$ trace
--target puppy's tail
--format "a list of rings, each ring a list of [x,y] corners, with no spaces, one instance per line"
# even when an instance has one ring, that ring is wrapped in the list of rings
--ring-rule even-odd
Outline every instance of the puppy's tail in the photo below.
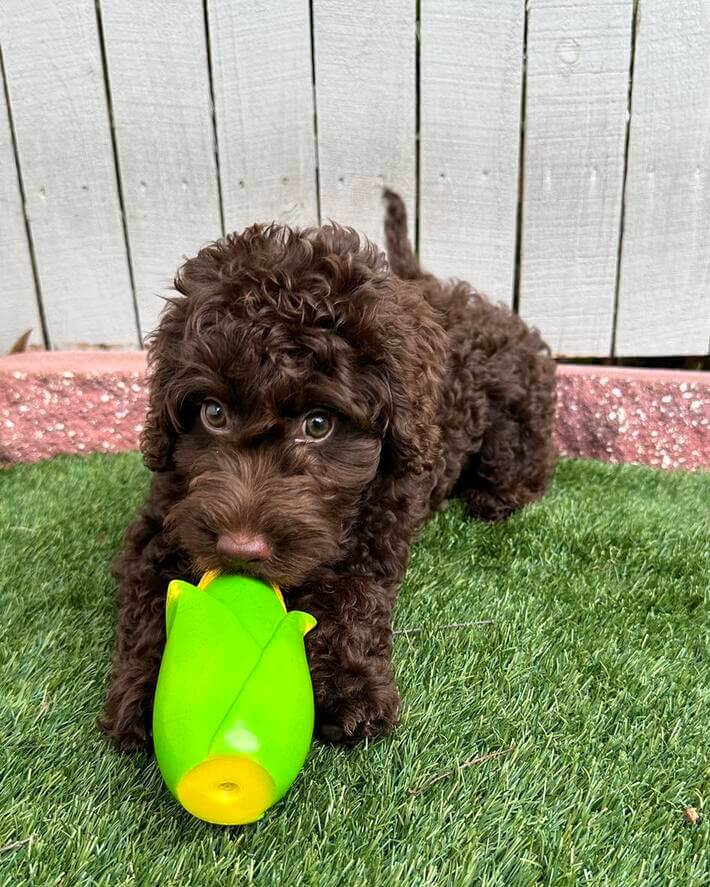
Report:
[[[400,196],[389,189],[384,189],[383,196],[385,207],[385,236],[387,256],[392,273],[402,279],[416,279],[422,277],[422,272],[407,235],[407,217],[405,205]]]

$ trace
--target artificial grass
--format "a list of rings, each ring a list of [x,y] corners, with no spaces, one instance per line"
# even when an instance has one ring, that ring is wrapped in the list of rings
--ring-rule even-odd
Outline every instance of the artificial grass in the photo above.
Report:
[[[425,629],[397,636],[395,661],[405,705],[402,724],[388,740],[350,750],[315,745],[304,771],[286,800],[253,827],[224,829],[193,820],[170,799],[149,756],[121,757],[109,749],[92,725],[100,706],[113,635],[114,589],[106,566],[144,490],[147,477],[136,455],[62,459],[0,472],[0,843],[0,883],[88,885],[341,885],[707,884],[707,827],[701,808],[708,791],[708,475],[670,474],[639,468],[563,461],[549,497],[498,527],[467,521],[456,504],[432,521],[416,548],[396,614],[397,629]],[[459,762],[514,745],[514,751],[463,769]],[[491,619],[488,626],[443,628],[446,624]],[[694,826],[683,817],[687,805],[702,813]],[[451,769],[452,773],[418,792],[427,782]]]

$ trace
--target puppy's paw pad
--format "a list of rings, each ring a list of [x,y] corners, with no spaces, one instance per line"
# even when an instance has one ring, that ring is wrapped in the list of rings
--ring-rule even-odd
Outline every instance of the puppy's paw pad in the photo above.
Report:
[[[330,743],[337,743],[342,742],[345,738],[345,734],[343,728],[337,724],[333,723],[321,723],[317,729],[317,734],[322,741]]]
[[[399,698],[395,690],[384,697],[351,702],[338,711],[322,712],[319,718],[318,736],[326,742],[351,744],[364,739],[376,739],[389,733],[396,724],[399,711]]]
[[[98,729],[104,734],[115,750],[124,753],[130,753],[140,751],[146,748],[148,744],[148,736],[146,730],[140,725],[135,725],[128,727],[124,725],[120,725],[104,719],[97,722]]]

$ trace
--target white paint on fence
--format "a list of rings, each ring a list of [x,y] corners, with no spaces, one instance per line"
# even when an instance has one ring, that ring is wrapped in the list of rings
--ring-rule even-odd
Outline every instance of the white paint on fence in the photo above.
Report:
[[[525,319],[539,327],[555,353],[567,355],[602,355],[610,353],[616,284],[624,161],[633,0],[593,0],[574,4],[560,0],[538,0],[530,6],[528,25],[521,266],[519,310]]]
[[[2,0],[1,11],[4,58],[29,218],[49,335],[54,348],[84,343],[136,346],[138,341],[116,180],[93,0],[74,0],[58,3],[53,0]]]
[[[464,0],[442,3],[437,0],[423,0],[421,5],[420,118],[420,257],[425,268],[443,277],[456,276],[469,280],[475,287],[497,301],[512,304],[515,263],[518,194],[521,92],[522,88],[524,0],[483,0],[474,4]]]
[[[32,330],[30,342],[35,345],[44,343],[37,302],[23,208],[14,155],[9,117],[2,83],[0,83],[0,343],[0,355],[6,353],[20,336],[28,330]]]
[[[281,0],[277,3],[258,3],[230,0],[208,0],[209,24],[224,214],[226,230],[240,230],[251,223],[276,220],[292,224],[317,224],[317,208],[309,11],[308,0]]]
[[[136,4],[120,0],[102,0],[101,9],[128,235],[142,335],[154,330],[163,304],[158,294],[165,293],[183,256],[192,254],[205,242],[221,235],[220,213],[203,7],[201,0],[166,5],[162,0],[145,0]]]
[[[621,355],[707,354],[710,329],[710,4],[705,0],[683,0],[674,4],[663,0],[644,0],[640,6],[636,45],[618,313],[616,352]]]
[[[338,0],[314,0],[315,81],[318,124],[318,148],[322,220],[332,219],[355,228],[382,245],[383,215],[381,192],[385,184],[398,191],[406,202],[410,220],[410,236],[415,236],[415,141],[416,109],[415,0],[362,0],[356,3],[343,3]]]

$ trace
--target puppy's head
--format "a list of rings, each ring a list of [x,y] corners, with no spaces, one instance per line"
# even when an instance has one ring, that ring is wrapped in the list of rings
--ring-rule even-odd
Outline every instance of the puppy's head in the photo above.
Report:
[[[350,230],[334,226],[298,231],[273,225],[255,226],[205,248],[179,270],[175,284],[178,294],[169,302],[151,346],[151,398],[142,447],[147,465],[154,471],[173,473],[177,498],[166,517],[166,528],[190,557],[196,572],[214,568],[247,572],[288,587],[299,585],[323,565],[335,565],[357,547],[358,520],[366,501],[371,503],[384,479],[426,474],[439,441],[434,412],[443,359],[439,328],[414,292],[388,273],[383,255]]]

